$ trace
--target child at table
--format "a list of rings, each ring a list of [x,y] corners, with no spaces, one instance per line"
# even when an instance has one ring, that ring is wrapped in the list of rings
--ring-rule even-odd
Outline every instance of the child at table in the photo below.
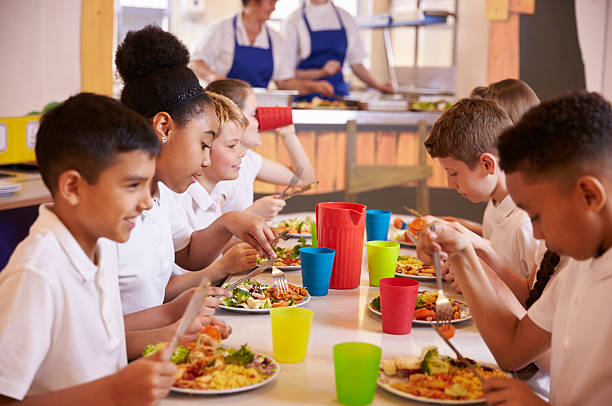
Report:
[[[253,202],[253,182],[257,180],[278,185],[288,185],[293,175],[292,170],[276,162],[264,158],[252,149],[262,145],[262,136],[258,128],[259,124],[255,113],[258,106],[256,97],[249,83],[236,79],[225,79],[211,82],[205,90],[226,96],[238,105],[248,120],[248,125],[243,135],[242,144],[246,150],[246,154],[243,158],[238,179],[232,181],[220,182],[218,186],[220,193],[224,194],[226,201],[223,208],[223,212],[240,211],[259,215],[271,221],[285,206],[285,201],[280,199],[275,195],[266,196]],[[290,125],[276,130],[277,135],[282,141],[288,152],[293,168],[303,167],[303,172],[298,185],[307,185],[315,181],[315,175],[311,163],[296,134],[294,125]]]
[[[157,306],[174,299],[187,290],[199,284],[204,272],[208,272],[212,280],[232,273],[245,271],[241,251],[234,255],[229,252],[207,269],[182,275],[172,276],[174,263],[188,270],[200,270],[215,260],[233,234],[256,248],[261,255],[276,256],[269,242],[275,236],[263,218],[243,213],[226,213],[208,227],[194,232],[187,224],[183,210],[175,200],[177,194],[184,193],[210,163],[210,146],[218,132],[219,121],[210,98],[200,85],[196,76],[187,66],[189,55],[187,48],[173,35],[155,26],[148,26],[140,30],[128,33],[116,52],[116,66],[124,82],[120,101],[148,119],[161,144],[161,152],[156,161],[156,169],[153,186],[153,207],[137,219],[135,229],[127,243],[119,246],[119,280],[124,314],[133,315],[125,319],[127,331],[145,326],[156,328],[167,322],[163,307],[158,309],[163,314],[153,316],[139,311]]]
[[[525,112],[540,103],[538,96],[530,87],[527,83],[518,79],[514,79],[510,78],[493,83],[487,86],[480,86],[473,89],[471,93],[470,97],[475,98],[477,97],[488,100],[493,100],[507,113],[513,124],[516,124]],[[453,217],[446,216],[441,219],[448,221],[455,221],[460,223],[470,230],[481,236],[483,235],[482,225],[464,219],[460,219]]]
[[[609,197],[612,192],[612,138],[612,106],[597,93],[573,92],[542,103],[527,113],[517,125],[504,133],[499,140],[500,165],[507,175],[508,189],[514,201],[527,212],[532,222],[535,237],[544,238],[549,249],[573,258],[551,283],[522,319],[517,318],[500,301],[468,240],[447,224],[436,225],[436,234],[426,229],[419,244],[421,256],[428,257],[436,249],[447,253],[475,321],[484,339],[501,367],[512,370],[523,366],[551,347],[551,401],[553,405],[608,404],[612,396],[612,387],[605,383],[612,381],[612,368],[606,357],[612,337],[612,313],[607,311],[609,293],[612,288],[612,204]],[[484,384],[485,396],[490,404],[513,404],[530,405],[545,404],[524,383],[515,380],[493,378]],[[568,227],[568,219],[578,226]]]
[[[499,136],[503,130],[512,126],[512,122],[508,116],[494,101],[477,98],[468,98],[460,100],[441,116],[433,126],[427,139],[425,145],[431,157],[436,158],[447,173],[448,185],[473,202],[488,201],[483,220],[484,240],[473,239],[481,243],[479,253],[485,262],[491,259],[490,251],[495,252],[510,271],[500,275],[501,279],[515,292],[515,285],[526,286],[525,282],[535,265],[535,253],[539,245],[538,241],[534,238],[528,216],[515,205],[508,193],[506,186],[505,174],[499,167],[496,143]]]
[[[159,150],[159,142],[147,122],[139,115],[106,96],[79,93],[43,116],[37,136],[36,157],[43,180],[53,197],[53,203],[40,205],[39,214],[26,239],[19,244],[6,267],[0,274],[0,405],[23,400],[24,405],[50,405],[85,404],[93,399],[101,404],[152,405],[168,393],[176,368],[172,363],[159,361],[159,356],[139,360],[127,365],[126,350],[131,344],[125,336],[118,285],[117,262],[113,241],[126,241],[140,213],[151,207],[150,184]]]

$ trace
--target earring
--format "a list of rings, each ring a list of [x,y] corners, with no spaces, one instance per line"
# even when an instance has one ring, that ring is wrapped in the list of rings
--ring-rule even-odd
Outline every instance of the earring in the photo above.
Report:
[[[166,143],[168,138],[166,136],[162,136],[161,141],[162,143]]]

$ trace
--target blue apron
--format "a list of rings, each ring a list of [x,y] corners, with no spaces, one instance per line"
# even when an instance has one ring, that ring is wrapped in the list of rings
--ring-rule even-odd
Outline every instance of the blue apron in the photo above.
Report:
[[[238,15],[233,17],[234,37],[235,41],[234,56],[232,66],[227,76],[229,78],[241,79],[247,82],[253,87],[267,88],[270,80],[273,74],[274,66],[272,42],[270,36],[267,26],[265,26],[269,47],[268,49],[250,46],[242,46],[238,44],[236,24]]]
[[[346,32],[338,11],[332,2],[331,4],[340,24],[340,29],[332,30],[328,30],[312,31],[305,12],[305,5],[302,9],[302,14],[311,39],[311,52],[309,56],[298,64],[297,69],[316,69],[321,68],[330,60],[336,60],[343,66],[348,44]],[[344,96],[349,94],[349,89],[348,84],[344,80],[341,68],[336,74],[316,80],[325,80],[332,84],[336,95]],[[298,100],[311,100],[316,96],[327,99],[330,99],[317,93],[313,93],[305,96],[300,96]]]

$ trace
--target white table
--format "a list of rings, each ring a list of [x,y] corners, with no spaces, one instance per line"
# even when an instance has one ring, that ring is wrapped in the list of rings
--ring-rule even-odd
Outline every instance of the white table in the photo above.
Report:
[[[382,358],[391,358],[402,355],[419,355],[423,346],[436,345],[443,354],[453,355],[451,351],[429,326],[413,326],[410,335],[391,335],[383,333],[380,317],[371,313],[367,307],[370,300],[379,295],[379,289],[368,285],[366,254],[364,246],[362,266],[361,285],[353,290],[330,290],[327,297],[314,297],[305,306],[314,312],[309,345],[305,361],[294,364],[280,364],[280,373],[276,381],[257,389],[232,395],[202,396],[172,393],[160,405],[168,406],[193,404],[200,401],[216,405],[233,404],[276,406],[287,405],[337,405],[335,385],[332,348],[335,344],[350,341],[368,342],[382,347]],[[273,355],[269,314],[241,314],[219,310],[216,316],[232,326],[233,334],[226,340],[226,344],[237,347],[247,342],[253,351]],[[476,360],[495,364],[494,360],[472,321],[455,324],[456,332],[453,342],[463,355]],[[407,404],[424,405],[393,395],[378,387],[372,405]],[[301,285],[301,271],[285,272],[290,283]],[[271,281],[270,271],[256,277],[261,281]],[[414,255],[414,250],[402,248],[399,255]],[[461,298],[446,285],[448,296],[455,298]],[[292,246],[296,240],[285,241],[282,246]],[[424,286],[434,287],[434,283],[420,283]],[[283,218],[296,216],[292,214]]]

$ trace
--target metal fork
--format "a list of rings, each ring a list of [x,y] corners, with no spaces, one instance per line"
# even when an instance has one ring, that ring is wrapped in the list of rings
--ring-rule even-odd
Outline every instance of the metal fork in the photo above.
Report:
[[[435,311],[436,315],[436,321],[439,323],[443,323],[450,324],[453,311],[449,300],[444,293],[442,283],[442,270],[440,256],[439,252],[435,251],[433,254],[433,261],[436,279],[437,291],[436,307]],[[435,226],[433,223],[430,227],[432,232],[435,232]]]
[[[281,293],[287,293],[289,289],[287,279],[285,275],[282,271],[275,267],[273,267],[272,270],[272,275],[274,284]]]
[[[302,175],[304,168],[300,166],[296,168],[296,169],[293,176],[290,181],[286,188],[279,194],[277,198],[280,199],[284,199],[290,189],[294,187],[299,181]]]

